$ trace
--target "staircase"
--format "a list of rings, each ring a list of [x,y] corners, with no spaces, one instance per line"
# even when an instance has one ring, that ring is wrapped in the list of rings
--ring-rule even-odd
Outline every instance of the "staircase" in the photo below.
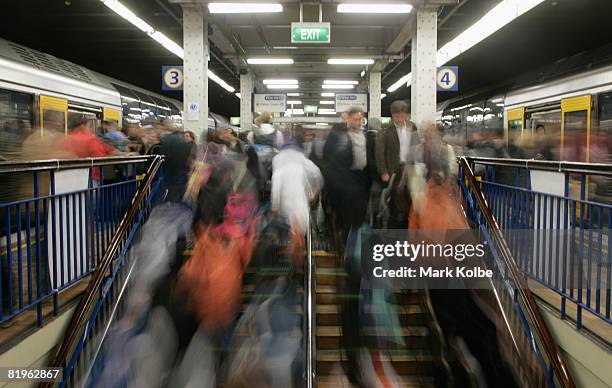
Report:
[[[316,270],[316,381],[318,387],[351,387],[343,368],[347,364],[346,354],[341,345],[342,327],[341,316],[342,302],[348,298],[355,298],[359,296],[343,294],[341,284],[347,276],[336,254],[329,250],[315,250],[312,255]],[[425,300],[425,293],[418,291],[396,293],[396,300],[401,326],[401,332],[406,345],[403,349],[383,350],[382,359],[390,361],[395,373],[399,378],[395,387],[432,387],[443,383],[445,379],[444,374],[435,374],[439,369],[432,353],[436,340],[431,336],[432,331],[429,326],[431,319]],[[362,333],[367,344],[374,334],[374,328],[362,326]]]

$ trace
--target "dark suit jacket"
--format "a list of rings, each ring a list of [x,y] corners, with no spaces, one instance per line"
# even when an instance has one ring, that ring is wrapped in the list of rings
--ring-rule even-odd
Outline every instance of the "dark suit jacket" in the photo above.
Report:
[[[382,175],[386,173],[390,175],[394,173],[400,164],[400,146],[396,128],[394,124],[392,124],[388,127],[380,130],[376,142],[376,164],[379,175]],[[416,146],[419,142],[418,134],[416,130],[416,125],[412,122],[408,120],[408,128],[412,130],[410,140],[411,144],[411,148]]]

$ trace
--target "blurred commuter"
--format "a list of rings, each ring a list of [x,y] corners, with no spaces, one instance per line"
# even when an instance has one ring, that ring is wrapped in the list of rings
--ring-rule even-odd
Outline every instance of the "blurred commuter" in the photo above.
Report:
[[[304,155],[304,151],[296,144],[286,144],[272,160],[272,190],[271,194],[272,210],[278,212],[282,219],[301,233],[306,233],[308,226],[310,203],[314,200],[321,190],[323,183],[323,178],[318,167]]]
[[[248,143],[268,146],[278,148],[282,147],[284,141],[282,133],[275,128],[272,124],[272,115],[268,112],[262,112],[256,120],[257,125],[247,136]]]
[[[113,147],[122,152],[129,152],[129,142],[128,138],[124,133],[119,130],[117,122],[113,120],[104,120],[102,127],[103,131],[102,133],[103,139]]]
[[[164,156],[163,172],[167,190],[166,201],[181,201],[185,192],[191,165],[191,147],[185,140],[182,130],[176,127],[168,128],[169,133],[161,138],[159,146],[158,153]]]
[[[380,204],[380,197],[383,187],[383,185],[379,175],[376,163],[369,163],[369,174],[371,182],[369,209],[369,223],[374,227],[378,227],[378,215]],[[366,136],[368,160],[372,161],[376,161],[376,142],[378,135],[381,130],[381,120],[377,117],[373,117],[369,119]]]
[[[196,136],[194,132],[190,131],[185,131],[184,134],[185,140],[189,145],[191,150],[190,151],[190,158],[192,162],[196,159],[197,154],[197,150],[198,148],[196,142]]]
[[[378,173],[381,181],[384,186],[391,184],[387,191],[389,197],[388,204],[388,228],[395,229],[406,229],[406,217],[410,208],[410,194],[407,190],[405,185],[399,185],[399,177],[403,174],[405,164],[412,165],[414,158],[414,148],[420,143],[416,125],[409,120],[408,104],[400,99],[391,103],[392,124],[379,132],[376,144],[376,161]]]
[[[323,150],[325,182],[327,188],[332,209],[336,212],[336,226],[341,234],[341,240],[345,240],[351,226],[359,228],[365,219],[369,195],[370,181],[368,171],[368,165],[366,137],[361,127],[363,112],[359,107],[353,107],[346,112],[346,122],[336,124],[330,132]]]
[[[135,152],[141,155],[145,155],[147,147],[146,130],[142,127],[136,124],[129,124],[127,130],[128,142],[129,140],[128,146],[130,151]]]

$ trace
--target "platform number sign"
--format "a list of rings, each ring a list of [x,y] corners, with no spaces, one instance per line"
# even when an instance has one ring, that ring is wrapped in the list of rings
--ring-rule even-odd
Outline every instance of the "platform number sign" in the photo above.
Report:
[[[444,66],[438,68],[437,71],[436,82],[437,80],[437,91],[458,91],[458,66]]]
[[[184,77],[183,74],[183,66],[162,66],[162,90],[167,91],[179,91],[183,90]]]

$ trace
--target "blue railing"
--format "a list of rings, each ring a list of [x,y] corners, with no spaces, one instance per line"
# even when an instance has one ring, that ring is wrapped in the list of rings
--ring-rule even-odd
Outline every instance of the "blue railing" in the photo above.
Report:
[[[520,371],[518,376],[522,384],[530,386],[567,387],[575,386],[549,330],[516,262],[511,249],[492,211],[491,206],[481,190],[481,183],[477,181],[472,169],[465,158],[459,158],[459,183],[464,203],[464,209],[473,226],[479,230],[490,251],[489,258],[486,263],[487,267],[494,270],[495,276],[491,283],[491,290],[500,311],[499,325],[504,327],[498,334],[500,339],[514,355],[510,361],[516,370]]]
[[[41,325],[48,310],[57,315],[63,292],[79,283],[94,271],[108,244],[130,204],[138,186],[140,172],[145,171],[153,159],[149,157],[118,158],[9,162],[0,162],[0,183],[5,194],[0,200],[0,301],[0,322],[5,322],[29,310],[36,310],[36,322]]]
[[[480,172],[482,191],[510,246],[520,268],[528,278],[538,283],[535,287],[545,287],[560,295],[561,302],[559,307],[562,318],[568,317],[567,302],[573,303],[576,309],[575,322],[579,330],[583,324],[583,311],[589,312],[611,325],[612,252],[608,244],[612,222],[612,199],[610,192],[612,181],[612,165],[600,164],[483,158],[467,158],[473,169]]]

